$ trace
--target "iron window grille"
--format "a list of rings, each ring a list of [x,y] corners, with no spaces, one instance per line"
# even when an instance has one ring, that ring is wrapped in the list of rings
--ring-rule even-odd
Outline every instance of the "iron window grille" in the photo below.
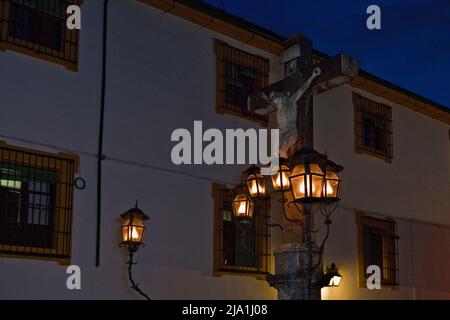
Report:
[[[355,131],[356,135],[355,139],[356,145],[356,152],[368,154],[383,159],[388,162],[391,162],[393,157],[392,119],[392,111],[391,107],[368,99],[358,94],[353,93],[353,102],[355,110]]]
[[[270,274],[271,253],[270,248],[270,228],[266,225],[269,218],[270,199],[263,200],[260,204],[255,206],[253,218],[253,221],[245,220],[234,220],[232,206],[232,202],[234,198],[234,192],[216,184],[213,188],[214,191],[215,213],[215,273],[265,274]]]
[[[269,60],[246,52],[228,45],[224,42],[217,40],[215,42],[215,48],[217,63],[217,111],[220,113],[229,113],[248,118],[266,124],[268,120],[268,116],[263,116],[248,110],[247,105],[247,100],[250,95],[260,93],[263,88],[267,87],[269,82],[269,69],[270,65]]]
[[[0,253],[9,255],[34,256],[65,259],[70,258],[71,246],[72,213],[73,203],[73,182],[77,164],[77,158],[69,155],[38,152],[0,144]]]
[[[69,30],[66,26],[66,22],[67,16],[66,11],[68,6],[73,5],[81,5],[81,0],[0,0],[0,50],[11,50],[26,54],[53,62],[65,65],[68,69],[77,70],[78,58],[79,30]]]
[[[362,252],[364,272],[365,278],[369,277],[366,273],[367,267],[371,265],[376,265],[380,267],[381,273],[381,281],[382,285],[393,286],[398,285],[398,239],[395,221],[375,218],[367,216],[361,216],[362,247]]]

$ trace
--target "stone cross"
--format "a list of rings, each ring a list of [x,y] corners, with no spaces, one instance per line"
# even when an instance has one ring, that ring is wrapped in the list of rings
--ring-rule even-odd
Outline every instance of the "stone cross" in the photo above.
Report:
[[[287,41],[286,48],[281,58],[285,68],[285,78],[265,88],[258,94],[250,96],[248,106],[249,110],[261,115],[265,115],[276,112],[277,127],[280,131],[280,156],[286,158],[298,149],[303,148],[313,149],[313,95],[333,88],[349,81],[357,75],[359,68],[357,61],[348,56],[342,54],[324,60],[313,66],[313,53],[311,42],[302,36],[296,36]]]
[[[358,64],[353,58],[341,54],[331,58],[324,58],[314,66],[313,59],[313,49],[310,41],[302,36],[297,36],[287,41],[286,48],[281,57],[285,67],[285,78],[265,88],[258,94],[250,96],[248,106],[249,110],[262,115],[276,113],[277,126],[280,131],[280,151],[278,155],[287,158],[300,148],[313,149],[313,95],[333,88],[349,81],[356,76],[359,70]],[[305,243],[303,236],[303,226],[298,224],[286,223],[284,229],[283,244],[274,251],[276,268],[275,273],[266,278],[270,285],[277,289],[279,299],[286,300],[321,299],[320,288],[314,285],[321,275],[322,267],[319,259],[320,255],[319,249],[311,239]],[[310,271],[308,276],[305,271],[308,267],[320,263],[319,267],[315,270]]]

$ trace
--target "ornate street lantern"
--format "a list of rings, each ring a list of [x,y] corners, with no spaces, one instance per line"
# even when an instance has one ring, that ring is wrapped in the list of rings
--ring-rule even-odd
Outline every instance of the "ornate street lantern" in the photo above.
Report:
[[[252,167],[245,171],[244,173],[246,176],[246,184],[251,198],[264,198],[266,195],[266,189],[264,176],[262,176],[260,172],[260,168],[256,166],[252,166]]]
[[[121,215],[122,221],[122,225],[121,229],[122,239],[121,245],[126,247],[130,253],[136,252],[140,246],[144,245],[143,240],[144,232],[145,228],[144,221],[149,219],[149,217],[139,209],[136,202],[136,206],[134,208],[130,209]]]
[[[129,280],[131,284],[131,288],[137,292],[145,298],[145,299],[150,300],[150,297],[139,288],[139,284],[134,281],[132,274],[132,268],[136,263],[133,259],[134,254],[139,248],[139,247],[144,245],[143,240],[144,233],[145,229],[144,221],[150,219],[143,211],[138,208],[138,204],[136,200],[136,204],[134,208],[130,209],[121,215],[122,221],[121,231],[122,241],[120,245],[124,247],[128,250],[129,258],[127,262],[128,266],[128,274]]]
[[[242,184],[236,187],[236,195],[232,203],[232,206],[235,219],[251,219],[253,216],[254,204],[249,194],[246,186]]]
[[[289,181],[290,174],[290,170],[287,162],[285,158],[280,158],[279,161],[279,165],[275,167],[274,168],[271,176],[273,187],[276,192],[284,191],[288,191],[290,188],[290,179]]]

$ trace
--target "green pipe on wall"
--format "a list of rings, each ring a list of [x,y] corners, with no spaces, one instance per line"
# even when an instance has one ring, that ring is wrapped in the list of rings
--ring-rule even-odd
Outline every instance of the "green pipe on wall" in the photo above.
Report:
[[[97,207],[96,230],[96,249],[95,266],[100,267],[100,254],[101,232],[101,222],[102,178],[102,162],[105,158],[103,154],[103,139],[105,106],[106,88],[106,65],[107,37],[108,15],[108,8],[109,0],[104,0],[103,7],[103,38],[102,61],[102,79],[101,98],[98,142],[97,165]]]

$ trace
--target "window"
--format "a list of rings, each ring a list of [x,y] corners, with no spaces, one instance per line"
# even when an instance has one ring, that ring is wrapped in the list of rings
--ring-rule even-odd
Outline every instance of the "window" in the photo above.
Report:
[[[356,145],[356,152],[367,154],[383,159],[388,162],[391,162],[393,157],[392,146],[392,112],[391,107],[373,101],[363,97],[359,94],[353,93],[353,100],[355,111],[355,131],[356,135],[355,139]]]
[[[68,6],[73,4],[77,5],[81,5],[81,0],[0,0],[0,50],[11,50],[26,54],[66,66],[70,70],[76,70],[78,61],[78,46],[79,34],[78,30],[69,30],[66,26],[66,11]]]
[[[77,163],[77,158],[70,155],[43,153],[10,146],[0,143],[0,254],[34,256],[65,259],[70,257],[73,190],[73,181]]]
[[[361,252],[361,257],[360,255],[362,269],[363,279],[367,277],[366,271],[368,266],[373,265],[379,266],[381,271],[381,285],[392,286],[398,285],[398,254],[397,247],[398,237],[396,233],[396,225],[395,221],[375,218],[359,214],[359,240]]]
[[[233,191],[227,189],[223,186],[214,184],[213,189],[215,212],[214,220],[215,224],[214,236],[215,240],[214,250],[215,254],[214,270],[216,274],[227,273],[254,274],[268,274],[270,271],[270,234],[267,222],[270,217],[268,212],[269,208],[269,200],[262,201],[261,205],[255,206],[254,216],[252,221],[241,220],[236,222],[233,217],[232,204],[234,197]]]
[[[249,95],[259,93],[264,88],[268,86],[269,76],[269,62],[267,59],[254,55],[248,53],[228,45],[222,41],[216,40],[215,47],[217,62],[217,111],[220,113],[229,113],[245,117],[259,122],[265,125],[267,124],[268,117],[259,115],[248,110],[247,105],[247,100]]]

